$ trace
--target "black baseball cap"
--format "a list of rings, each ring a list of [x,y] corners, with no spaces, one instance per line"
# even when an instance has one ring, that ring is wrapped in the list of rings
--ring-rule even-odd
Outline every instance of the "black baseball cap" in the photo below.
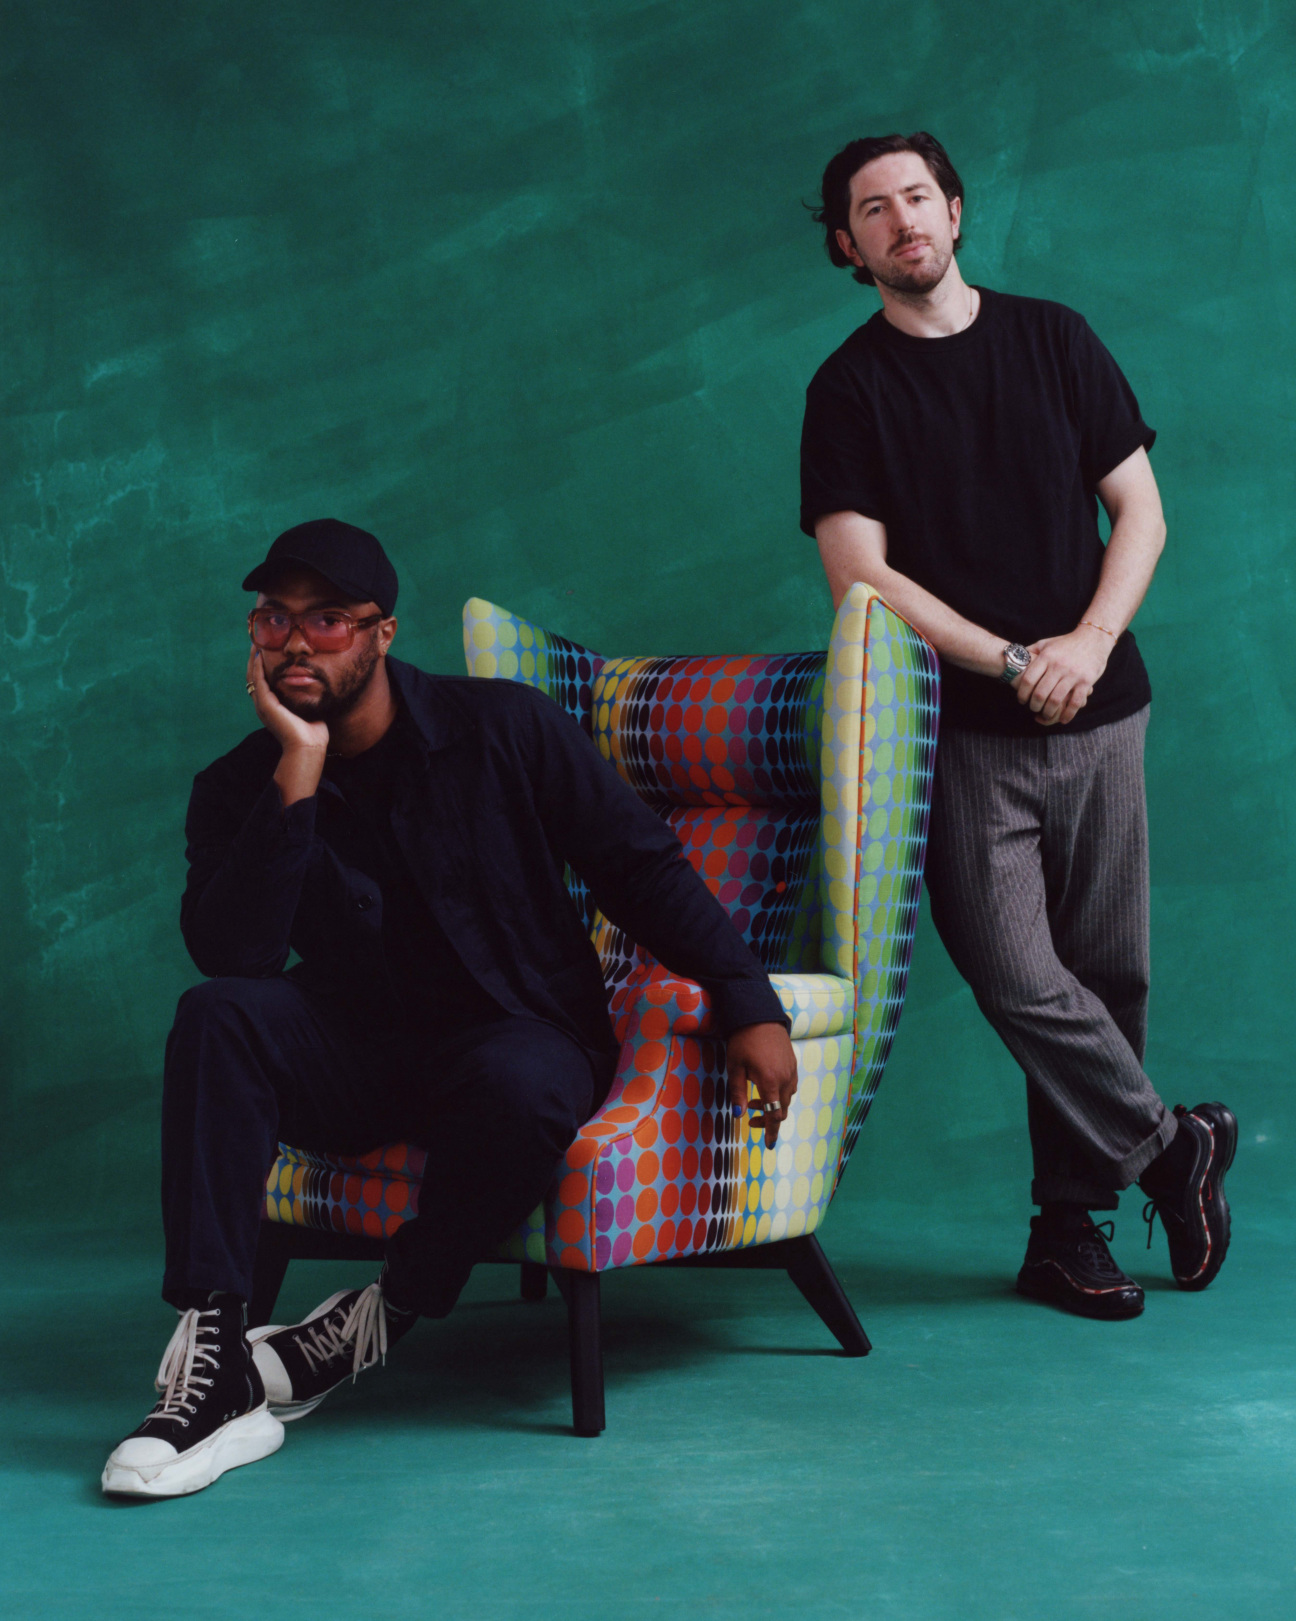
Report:
[[[374,535],[357,527],[333,518],[306,521],[283,532],[272,542],[266,557],[243,581],[243,590],[261,590],[289,565],[299,565],[318,572],[352,602],[375,602],[386,617],[394,613],[398,592],[397,573]]]

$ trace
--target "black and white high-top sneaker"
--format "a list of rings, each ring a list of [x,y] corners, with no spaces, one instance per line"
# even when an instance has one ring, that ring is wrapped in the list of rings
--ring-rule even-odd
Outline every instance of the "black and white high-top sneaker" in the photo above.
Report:
[[[112,1452],[100,1480],[104,1493],[157,1497],[183,1496],[204,1489],[229,1469],[267,1457],[283,1444],[283,1425],[268,1410],[263,1386],[244,1335],[242,1302],[230,1294],[212,1294],[206,1307],[185,1310],[165,1351],[155,1383],[161,1398],[140,1426]]]
[[[248,1335],[254,1360],[266,1390],[271,1413],[285,1422],[307,1415],[338,1385],[385,1359],[387,1350],[413,1326],[418,1314],[398,1309],[384,1296],[381,1279],[363,1290],[340,1291],[327,1299],[298,1324],[289,1326],[270,1325],[251,1330]]]

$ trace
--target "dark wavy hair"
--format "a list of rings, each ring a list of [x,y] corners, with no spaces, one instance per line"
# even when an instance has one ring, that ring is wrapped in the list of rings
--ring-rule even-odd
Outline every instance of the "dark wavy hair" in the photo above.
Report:
[[[906,136],[897,134],[853,140],[832,158],[824,171],[821,187],[821,206],[812,209],[812,217],[825,228],[825,248],[832,264],[844,268],[851,265],[855,281],[874,286],[874,276],[866,269],[854,267],[835,239],[839,229],[850,234],[849,213],[851,179],[860,169],[880,156],[901,152],[912,152],[922,158],[947,200],[964,199],[963,184],[941,143],[924,130]],[[954,242],[955,253],[963,246],[962,230]]]

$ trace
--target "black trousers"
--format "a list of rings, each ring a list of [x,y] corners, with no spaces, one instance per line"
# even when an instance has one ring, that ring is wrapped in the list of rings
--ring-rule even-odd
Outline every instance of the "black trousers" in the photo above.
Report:
[[[357,1154],[398,1139],[420,1145],[428,1154],[418,1216],[403,1225],[388,1245],[388,1273],[396,1298],[435,1318],[450,1312],[476,1261],[510,1233],[541,1201],[561,1157],[608,1084],[602,1061],[550,1024],[511,1016],[457,1031],[377,1030],[356,1013],[285,978],[215,978],[184,993],[167,1043],[162,1120],[162,1198],[167,1253],[162,1296],[181,1309],[214,1289],[249,1298],[265,1181],[281,1140],[302,1148]]]

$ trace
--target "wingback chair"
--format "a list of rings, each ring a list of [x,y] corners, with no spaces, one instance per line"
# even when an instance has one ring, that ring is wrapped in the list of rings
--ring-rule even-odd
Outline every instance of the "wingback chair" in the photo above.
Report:
[[[565,1296],[570,1321],[574,1428],[589,1436],[605,1427],[598,1280],[606,1271],[646,1264],[756,1266],[785,1270],[849,1354],[864,1355],[870,1346],[815,1237],[881,1079],[902,1006],[919,898],[935,741],[939,676],[932,648],[870,588],[856,584],[841,604],[827,653],[607,659],[478,598],[464,609],[465,651],[470,674],[538,686],[572,715],[628,784],[671,824],[691,861],[761,959],[789,1017],[801,1084],[774,1147],[768,1148],[751,1112],[737,1118],[727,1102],[723,1043],[712,1032],[707,997],[697,985],[671,974],[598,912],[574,873],[568,881],[602,961],[621,1058],[609,1096],[570,1146],[545,1202],[491,1259],[521,1263],[523,1297],[541,1299],[551,1275]],[[268,1322],[289,1258],[381,1253],[381,1241],[417,1210],[423,1151],[395,1143],[355,1159],[283,1148],[269,1175],[250,1322]]]

